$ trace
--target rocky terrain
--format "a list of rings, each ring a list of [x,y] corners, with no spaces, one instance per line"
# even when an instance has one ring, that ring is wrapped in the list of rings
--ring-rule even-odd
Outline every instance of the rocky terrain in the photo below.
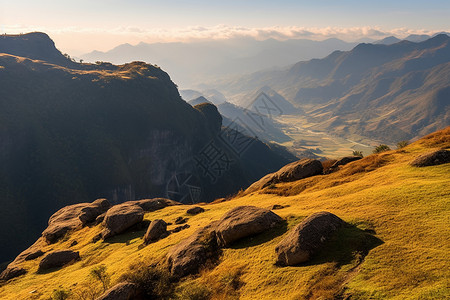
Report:
[[[450,237],[447,229],[449,172],[450,126],[398,150],[389,150],[358,159],[343,158],[324,175],[320,161],[304,160],[286,166],[270,175],[270,184],[256,184],[230,200],[219,199],[212,203],[192,206],[161,198],[137,200],[111,206],[108,200],[100,199],[93,202],[68,206],[58,211],[50,218],[48,227],[34,244],[15,259],[1,275],[0,298],[5,299],[46,299],[64,294],[67,299],[78,299],[83,295],[91,295],[95,299],[270,299],[282,297],[304,299],[335,299],[344,298],[367,299],[444,299],[449,293],[447,282],[449,266],[447,257],[450,250],[447,242]],[[65,233],[49,240],[46,235],[50,228],[66,228],[67,223],[71,226]],[[317,171],[310,172],[316,163]]]

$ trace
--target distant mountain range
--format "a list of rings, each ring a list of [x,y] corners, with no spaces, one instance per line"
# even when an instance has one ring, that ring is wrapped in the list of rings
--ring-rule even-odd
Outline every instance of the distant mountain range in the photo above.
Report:
[[[261,41],[248,37],[223,40],[200,41],[185,43],[155,43],[151,44],[143,43],[136,45],[124,44],[106,52],[93,51],[80,57],[86,61],[92,62],[99,61],[106,61],[118,64],[137,60],[159,65],[170,74],[175,83],[184,88],[188,88],[201,85],[221,77],[240,75],[274,67],[289,65],[301,60],[324,57],[334,50],[349,50],[357,44],[350,43],[337,39],[329,39],[322,41],[316,41],[304,39],[295,39],[283,41],[272,39]]]
[[[0,36],[0,69],[0,238],[2,245],[0,252],[0,263],[12,257],[39,235],[51,213],[63,206],[106,196],[113,203],[149,197],[171,197],[182,202],[209,201],[235,193],[267,173],[272,172],[296,158],[281,147],[274,147],[230,128],[222,128],[222,118],[214,105],[206,104],[193,107],[182,100],[176,87],[167,74],[158,67],[141,62],[136,62],[118,66],[107,63],[99,64],[78,64],[63,56],[55,47],[53,42],[46,34],[33,33],[16,36]],[[195,186],[195,195],[191,190]]]
[[[263,86],[269,86],[295,105],[304,109],[314,122],[320,123],[314,129],[350,136],[354,134],[393,143],[402,139],[413,139],[449,125],[450,121],[449,97],[450,93],[450,37],[444,33],[418,43],[403,41],[391,45],[379,44],[360,44],[350,51],[336,51],[325,58],[300,62],[290,67],[274,71],[262,71],[228,80],[219,81],[209,87],[223,92],[228,99],[238,105],[243,105],[250,95]]]

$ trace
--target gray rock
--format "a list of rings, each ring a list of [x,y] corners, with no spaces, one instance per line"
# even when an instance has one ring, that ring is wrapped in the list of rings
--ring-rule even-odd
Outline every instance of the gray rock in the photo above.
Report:
[[[433,152],[422,155],[413,160],[410,164],[411,166],[418,167],[422,167],[438,165],[448,163],[450,163],[450,151],[448,150],[438,150]]]
[[[24,257],[24,260],[33,260],[45,254],[44,253],[42,250],[37,250],[37,251],[30,253]]]
[[[42,259],[39,265],[39,271],[45,270],[53,268],[58,268],[63,266],[73,261],[79,260],[80,258],[79,252],[77,252],[69,250],[62,250],[58,251],[55,251],[48,254]]]
[[[278,171],[274,173],[269,174],[265,176],[258,181],[252,184],[245,192],[253,192],[264,188],[272,184],[283,182],[290,182],[298,180],[316,175],[322,174],[323,170],[323,167],[320,161],[306,158],[301,160],[291,163],[285,166]]]
[[[127,282],[123,282],[116,285],[109,289],[102,295],[98,298],[95,300],[131,300],[136,298],[134,297],[138,294],[137,291],[137,287],[135,284]]]
[[[208,259],[216,256],[218,250],[214,228],[216,223],[214,222],[198,230],[192,235],[171,248],[167,256],[168,265],[172,276],[179,277],[197,273],[199,269]]]
[[[328,212],[319,212],[308,217],[288,233],[286,237],[276,246],[277,264],[283,266],[290,266],[299,264],[308,261],[317,251],[321,249],[323,245],[332,235],[337,229],[345,224],[340,218],[335,215]]]
[[[164,221],[160,219],[156,219],[151,222],[144,237],[144,242],[148,244],[148,243],[156,241],[167,236],[168,235],[167,228],[167,223]]]
[[[102,232],[102,238],[106,239],[122,233],[128,229],[132,226],[138,223],[142,222],[144,215],[144,211],[141,207],[130,202],[125,202],[125,203],[114,206],[108,210],[103,221],[105,228]]]
[[[242,238],[258,234],[270,229],[278,224],[282,222],[282,218],[270,211],[265,209],[252,206],[240,206],[232,209],[225,214],[218,222],[216,229],[216,234],[219,246],[227,246],[236,241]]]
[[[88,223],[94,222],[98,216],[106,212],[111,206],[108,200],[106,199],[98,199],[94,201],[94,202],[87,206],[82,208],[79,216],[78,216],[80,220],[83,224],[84,225]]]

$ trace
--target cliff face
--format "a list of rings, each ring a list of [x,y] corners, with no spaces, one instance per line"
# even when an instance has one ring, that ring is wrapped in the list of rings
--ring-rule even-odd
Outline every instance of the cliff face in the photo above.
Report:
[[[30,244],[43,229],[50,214],[61,207],[106,196],[113,204],[133,199],[163,196],[189,196],[184,201],[191,201],[195,190],[195,201],[208,201],[234,193],[248,185],[254,177],[260,176],[272,170],[273,164],[253,170],[243,163],[243,157],[235,157],[227,168],[220,171],[219,178],[213,182],[199,167],[196,160],[208,144],[220,134],[220,116],[214,106],[203,111],[193,108],[181,99],[176,86],[167,74],[158,67],[139,62],[116,66],[106,63],[97,65],[87,64],[78,64],[65,60],[58,64],[61,54],[45,33],[0,38],[0,51],[9,51],[0,54],[0,179],[0,203],[2,210],[0,217],[0,241],[8,241],[0,250],[0,261],[5,261]],[[258,150],[263,159],[275,161],[276,169],[289,161],[285,157],[276,153],[260,142],[254,141],[263,148]],[[190,177],[192,182],[180,182],[181,177]],[[232,155],[229,150],[221,149],[222,154]]]

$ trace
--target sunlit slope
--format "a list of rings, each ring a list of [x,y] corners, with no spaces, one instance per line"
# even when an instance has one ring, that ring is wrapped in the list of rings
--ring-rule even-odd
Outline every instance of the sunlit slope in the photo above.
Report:
[[[148,264],[160,261],[172,246],[191,234],[198,228],[218,219],[231,208],[240,205],[253,205],[267,208],[275,204],[282,204],[285,208],[273,211],[288,221],[286,225],[253,238],[245,239],[224,250],[218,265],[205,268],[198,277],[191,277],[180,282],[179,286],[191,285],[195,282],[210,289],[214,299],[319,299],[332,299],[351,295],[353,299],[444,299],[450,295],[450,264],[448,259],[450,252],[450,164],[419,168],[409,166],[409,162],[419,155],[438,149],[450,148],[450,127],[399,150],[386,152],[351,163],[334,173],[269,187],[262,191],[239,196],[229,201],[204,206],[206,211],[189,219],[190,228],[142,248],[143,231],[119,236],[109,241],[92,243],[91,239],[101,230],[100,225],[91,228],[87,227],[68,236],[66,240],[50,246],[46,246],[46,250],[68,248],[75,239],[79,243],[70,249],[79,250],[82,260],[56,271],[44,274],[36,274],[39,259],[27,262],[28,274],[13,280],[0,288],[0,299],[47,299],[53,290],[59,286],[75,291],[88,282],[90,269],[99,264],[105,264],[114,284],[122,274],[129,271],[129,265],[142,261]],[[353,226],[340,230],[326,248],[309,263],[294,267],[275,267],[275,247],[288,230],[312,213],[324,210],[334,213]],[[145,218],[151,220],[160,218],[172,223],[179,216],[185,215],[187,206],[172,206],[156,212],[146,214]]]

